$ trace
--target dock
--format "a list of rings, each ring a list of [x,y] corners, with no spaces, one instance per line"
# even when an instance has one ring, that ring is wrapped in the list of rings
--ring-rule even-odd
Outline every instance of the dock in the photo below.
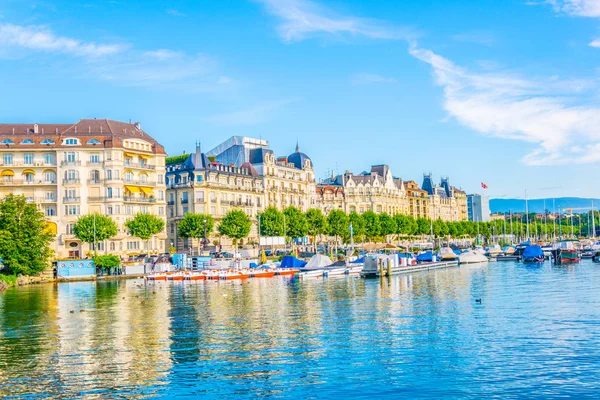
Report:
[[[391,275],[396,275],[416,272],[427,271],[446,268],[459,266],[458,260],[451,260],[449,261],[442,261],[434,262],[403,266],[396,267],[391,269]],[[383,268],[383,275],[378,271],[365,271],[361,272],[361,276],[365,278],[371,277],[375,277],[388,275],[387,271]]]

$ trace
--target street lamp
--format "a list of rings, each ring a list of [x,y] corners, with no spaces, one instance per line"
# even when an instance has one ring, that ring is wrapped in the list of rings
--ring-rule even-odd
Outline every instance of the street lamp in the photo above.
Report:
[[[204,226],[204,231],[203,248],[203,253],[206,252],[207,238],[207,221],[206,216],[203,220]]]

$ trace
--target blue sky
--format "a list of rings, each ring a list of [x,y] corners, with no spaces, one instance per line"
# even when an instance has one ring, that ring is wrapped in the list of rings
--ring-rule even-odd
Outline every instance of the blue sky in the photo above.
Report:
[[[331,170],[361,172],[373,164],[388,163],[395,175],[421,183],[423,172],[432,172],[436,180],[449,175],[451,183],[470,192],[481,192],[480,182],[487,182],[491,197],[523,197],[526,189],[531,197],[573,196],[598,196],[596,177],[600,155],[600,105],[598,79],[600,56],[600,0],[495,1],[445,0],[315,1],[293,0],[171,1],[29,1],[1,0],[0,9],[0,120],[4,122],[69,122],[91,117],[138,121],[173,154],[191,150],[198,139],[206,151],[234,134],[267,138],[278,155],[291,154],[298,138],[302,150],[313,159],[318,178],[324,178]]]

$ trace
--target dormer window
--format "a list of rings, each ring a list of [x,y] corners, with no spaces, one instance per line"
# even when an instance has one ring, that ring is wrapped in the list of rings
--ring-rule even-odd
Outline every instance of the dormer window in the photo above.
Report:
[[[86,143],[88,144],[95,145],[101,144],[102,143],[98,140],[94,138],[90,140]]]
[[[24,145],[28,145],[35,144],[35,142],[33,140],[29,139],[25,139],[21,141],[21,144]]]
[[[79,139],[75,138],[65,138],[63,142],[64,145],[78,145],[80,144]]]
[[[10,145],[15,143],[11,140],[7,138],[3,140],[2,141],[1,143],[6,145]]]
[[[43,139],[45,140],[41,141],[41,144],[48,145],[53,145],[56,143],[50,139]]]

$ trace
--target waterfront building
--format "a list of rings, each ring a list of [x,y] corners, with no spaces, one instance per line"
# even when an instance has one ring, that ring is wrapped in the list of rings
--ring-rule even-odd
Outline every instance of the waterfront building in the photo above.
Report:
[[[215,230],[219,220],[231,210],[235,208],[243,210],[254,222],[248,239],[255,240],[258,236],[256,220],[258,214],[265,209],[265,192],[264,181],[253,166],[247,161],[243,161],[238,167],[234,164],[224,164],[201,152],[201,144],[196,144],[195,153],[167,158],[166,174],[167,178],[167,232],[170,245],[174,246],[178,252],[191,250],[195,253],[199,244],[197,239],[183,239],[178,234],[177,223],[189,212],[193,212],[211,215],[216,220]],[[229,241],[225,238],[220,238],[220,244],[228,245]]]
[[[490,217],[489,200],[487,196],[478,194],[471,194],[467,196],[468,212],[468,217],[469,221],[478,222],[486,222],[490,221]],[[504,216],[501,217],[504,218]]]
[[[98,251],[122,255],[143,252],[162,252],[166,251],[165,234],[160,234],[148,242],[129,236],[124,223],[138,212],[151,213],[166,219],[165,206],[165,152],[163,147],[142,129],[139,123],[127,123],[104,119],[83,119],[74,124],[0,124],[0,198],[9,194],[24,195],[29,202],[35,203],[48,219],[49,227],[57,235],[53,247],[56,257],[82,257],[92,249],[73,235],[73,226],[81,216],[96,212],[110,216],[118,225],[118,236],[98,244]]]
[[[307,155],[301,152],[298,143],[294,152],[288,156],[276,157],[265,140],[243,137],[232,137],[207,153],[217,161],[221,160],[237,167],[248,162],[264,180],[265,202],[267,206],[273,206],[281,210],[291,206],[296,207],[303,211],[316,207],[316,188],[312,161]]]
[[[424,174],[422,189],[428,192],[429,198],[429,218],[434,219],[440,219],[446,222],[467,220],[468,216],[467,205],[467,198],[465,192],[450,185],[448,178],[442,178],[440,185],[434,185],[431,174]]]
[[[316,204],[318,208],[320,208],[323,213],[327,214],[333,210],[340,210],[345,211],[346,207],[346,204],[343,186],[323,183],[319,183],[316,187]]]
[[[367,211],[372,211],[376,213],[409,214],[409,203],[402,178],[394,178],[388,165],[376,165],[371,167],[370,171],[355,175],[347,171],[343,174],[329,179],[320,184],[321,187],[342,187],[345,206],[344,211],[348,213],[352,212],[363,213]],[[331,210],[339,207],[339,199],[334,197],[320,197],[319,209]]]
[[[409,204],[409,214],[414,218],[429,218],[429,195],[427,191],[420,188],[415,181],[411,180],[404,183],[405,188]]]

